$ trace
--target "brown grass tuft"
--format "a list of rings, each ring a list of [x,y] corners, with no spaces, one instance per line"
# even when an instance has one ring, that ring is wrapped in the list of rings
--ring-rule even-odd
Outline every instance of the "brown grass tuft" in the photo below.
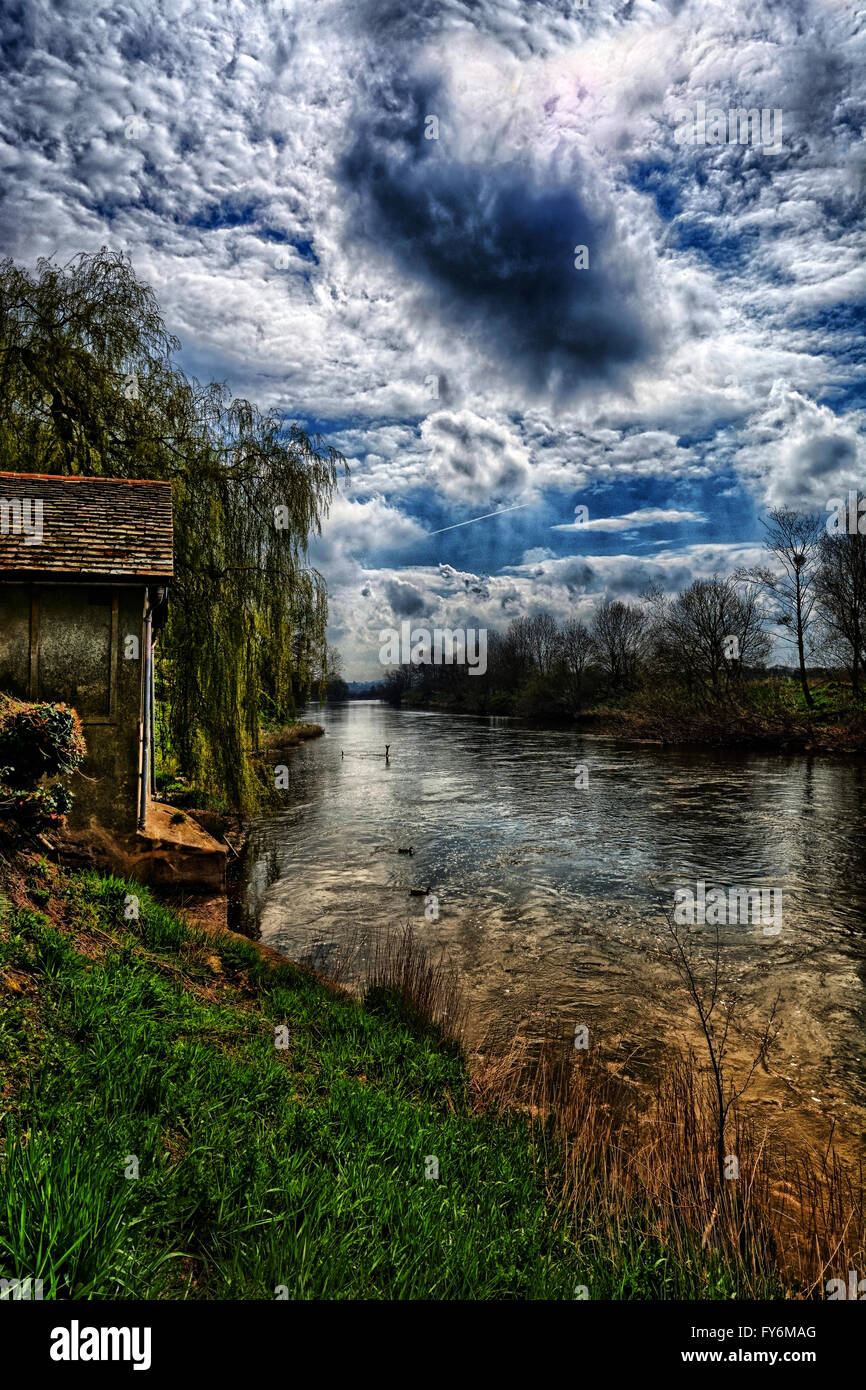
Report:
[[[799,1296],[822,1296],[826,1280],[866,1266],[863,1173],[847,1170],[833,1151],[792,1153],[760,1134],[750,1116],[734,1106],[729,1119],[728,1150],[739,1162],[739,1178],[719,1183],[716,1159],[717,1122],[711,1080],[692,1055],[672,1053],[651,1095],[606,1064],[597,1051],[575,1052],[572,1039],[558,1034],[541,1019],[532,1033],[486,1044],[471,1083],[478,1109],[519,1110],[544,1123],[549,1159],[560,1154],[563,1168],[561,1201],[580,1221],[613,1232],[638,1210],[646,1214],[661,1242],[686,1260],[696,1247],[736,1255],[753,1276],[776,1277]]]

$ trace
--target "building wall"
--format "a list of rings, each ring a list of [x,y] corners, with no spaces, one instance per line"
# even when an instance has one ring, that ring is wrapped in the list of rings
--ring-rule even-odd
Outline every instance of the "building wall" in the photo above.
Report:
[[[0,689],[24,699],[60,701],[75,707],[81,718],[88,751],[85,761],[69,783],[76,801],[69,818],[71,828],[85,828],[94,823],[121,833],[136,830],[139,779],[144,586],[103,586],[0,583]],[[134,654],[128,637],[137,641]]]

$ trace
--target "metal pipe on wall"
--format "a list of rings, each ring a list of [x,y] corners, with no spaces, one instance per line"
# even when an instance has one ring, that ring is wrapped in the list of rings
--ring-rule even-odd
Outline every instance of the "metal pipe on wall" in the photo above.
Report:
[[[143,693],[144,705],[142,723],[142,761],[141,765],[138,828],[142,832],[146,827],[146,823],[150,770],[151,734],[151,679],[152,657],[152,616],[153,612],[148,589],[145,589],[144,651],[145,669],[143,675]]]
[[[156,799],[156,792],[155,763],[156,759],[155,740],[155,637],[151,647],[149,663],[150,667],[150,725],[151,729],[150,748],[150,789],[151,799]]]

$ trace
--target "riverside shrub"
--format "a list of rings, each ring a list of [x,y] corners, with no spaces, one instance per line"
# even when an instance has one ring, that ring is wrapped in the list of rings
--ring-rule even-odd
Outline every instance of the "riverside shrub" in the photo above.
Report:
[[[75,710],[61,703],[31,703],[0,695],[0,821],[33,828],[53,824],[62,824],[73,803],[73,797],[63,780],[79,766],[87,752],[79,717]]]

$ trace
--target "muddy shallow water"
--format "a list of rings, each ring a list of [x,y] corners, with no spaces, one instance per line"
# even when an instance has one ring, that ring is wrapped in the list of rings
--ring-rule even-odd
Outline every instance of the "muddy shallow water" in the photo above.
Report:
[[[743,1026],[759,1028],[778,991],[781,1031],[767,1066],[758,1068],[750,1095],[775,1125],[820,1139],[834,1118],[845,1150],[856,1155],[866,1131],[866,768],[862,761],[661,748],[559,730],[528,729],[511,721],[394,710],[380,703],[357,703],[306,710],[327,735],[276,758],[289,769],[284,812],[253,822],[243,894],[248,923],[269,944],[293,956],[324,960],[343,943],[375,929],[412,921],[429,947],[445,950],[457,966],[470,1007],[469,1041],[476,1043],[493,1023],[517,1027],[536,1009],[551,1014],[568,1032],[581,1023],[604,1049],[662,1053],[667,1041],[696,1041],[694,1018],[675,975],[657,949],[677,888],[716,887],[781,891],[781,931],[753,920],[719,926],[723,990],[740,994]],[[684,932],[698,962],[711,952],[714,929],[699,923]],[[410,889],[429,889],[438,899],[438,920],[427,920],[424,896],[410,896]],[[744,1067],[748,1058],[746,1037],[738,1035],[731,1061]],[[586,767],[585,785],[575,786],[577,766]]]

